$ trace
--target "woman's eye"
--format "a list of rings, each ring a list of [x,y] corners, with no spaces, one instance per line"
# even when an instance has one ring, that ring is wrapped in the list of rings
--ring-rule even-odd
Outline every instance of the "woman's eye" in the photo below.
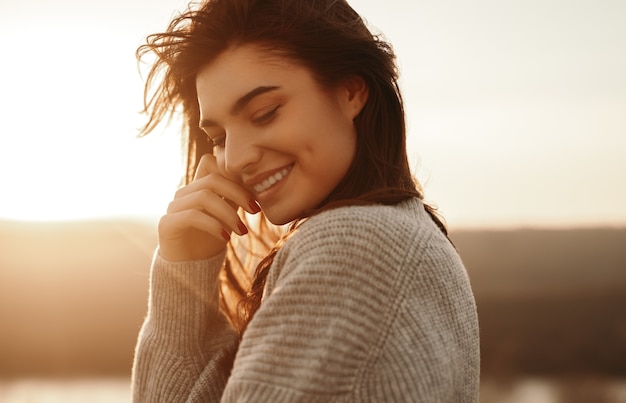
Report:
[[[262,124],[270,122],[275,116],[277,112],[281,105],[279,104],[262,109],[256,114],[252,117],[252,121],[256,124]]]

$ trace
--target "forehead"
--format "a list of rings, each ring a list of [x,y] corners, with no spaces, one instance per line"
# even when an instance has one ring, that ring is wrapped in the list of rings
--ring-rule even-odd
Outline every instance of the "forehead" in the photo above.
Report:
[[[200,69],[196,78],[196,87],[199,93],[204,89],[216,89],[226,87],[233,89],[240,87],[245,87],[260,80],[281,78],[286,79],[290,73],[302,68],[295,62],[288,58],[254,45],[243,45],[228,49],[220,54],[210,63]]]
[[[248,105],[255,98],[250,95],[260,88],[275,88],[280,90],[271,92],[272,96],[279,96],[285,99],[299,94],[305,97],[310,97],[323,89],[306,67],[290,58],[280,55],[275,51],[269,51],[259,46],[246,45],[231,48],[223,52],[215,59],[200,70],[196,78],[197,99],[200,112],[200,120],[205,126],[220,125],[226,117],[238,116],[237,111],[241,110],[243,100],[246,100],[243,106]]]

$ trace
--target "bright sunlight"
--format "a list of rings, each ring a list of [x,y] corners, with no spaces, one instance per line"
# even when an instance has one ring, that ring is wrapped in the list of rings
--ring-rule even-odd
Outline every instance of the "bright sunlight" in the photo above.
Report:
[[[139,40],[130,35],[114,34],[104,27],[106,20],[101,21],[101,27],[91,25],[93,21],[77,21],[70,18],[63,24],[47,19],[2,23],[3,37],[12,36],[16,37],[4,43],[5,51],[14,63],[2,63],[3,92],[0,107],[7,112],[0,123],[0,163],[2,198],[0,202],[0,216],[19,220],[61,220],[126,215],[153,216],[161,214],[178,184],[181,163],[179,140],[175,134],[137,138],[138,129],[144,119],[140,114],[143,86],[134,57],[134,50]]]
[[[442,5],[404,2],[394,7],[369,0],[353,0],[353,5],[395,45],[401,72],[401,84],[406,102],[409,154],[415,171],[425,188],[428,201],[438,206],[451,227],[582,226],[626,224],[626,191],[621,185],[626,174],[626,163],[622,156],[626,147],[626,58],[623,51],[626,26],[622,23],[626,2],[569,3],[552,1],[552,8],[524,2],[487,2],[481,6],[458,2],[450,9]],[[133,53],[147,34],[164,29],[174,11],[184,9],[186,0],[90,3],[65,0],[53,3],[3,2],[0,8],[0,30],[5,58],[0,67],[1,92],[0,99],[0,217],[23,220],[59,220],[114,216],[160,216],[178,185],[181,169],[177,130],[139,140],[135,138],[144,118],[140,115],[143,85]]]

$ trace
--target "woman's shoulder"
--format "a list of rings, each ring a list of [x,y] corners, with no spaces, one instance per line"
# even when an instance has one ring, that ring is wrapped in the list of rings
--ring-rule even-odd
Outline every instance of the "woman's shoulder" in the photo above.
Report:
[[[286,241],[276,256],[268,277],[268,290],[274,289],[280,280],[289,279],[307,284],[325,279],[343,279],[335,282],[350,284],[361,290],[373,290],[372,295],[397,292],[397,288],[412,287],[418,275],[424,277],[438,277],[443,272],[462,273],[462,264],[453,246],[427,213],[420,199],[410,199],[395,205],[367,205],[339,207],[315,215],[302,224]]]
[[[345,295],[387,295],[406,266],[413,266],[418,259],[411,257],[425,249],[419,246],[419,219],[411,218],[423,205],[417,200],[410,202],[403,202],[395,206],[373,205],[342,206],[324,211],[309,218],[304,222],[291,234],[275,257],[266,284],[269,291],[290,282],[307,285],[333,283],[320,288],[325,292],[333,292],[340,288]],[[360,293],[353,294],[357,289]]]
[[[355,205],[339,207],[324,211],[308,219],[298,230],[304,237],[333,237],[337,236],[343,238],[359,235],[369,237],[390,237],[397,241],[400,236],[421,231],[427,233],[432,227],[433,222],[426,212],[422,201],[416,198],[412,198],[394,205]]]
[[[320,256],[349,255],[357,259],[383,259],[387,262],[406,259],[407,253],[420,252],[424,245],[434,242],[448,243],[447,240],[427,213],[421,200],[416,198],[404,201],[395,205],[357,205],[334,208],[320,213],[311,217],[299,227],[284,245],[285,254],[296,253],[310,255],[315,254]]]

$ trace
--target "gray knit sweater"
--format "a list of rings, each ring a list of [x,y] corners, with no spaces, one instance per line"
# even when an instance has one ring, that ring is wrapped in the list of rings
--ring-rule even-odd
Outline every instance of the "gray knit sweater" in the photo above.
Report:
[[[479,340],[476,307],[466,271],[454,248],[428,216],[420,200],[414,199],[392,206],[349,206],[324,212],[307,220],[286,243],[277,255],[268,275],[262,304],[239,344],[237,334],[219,309],[218,276],[224,255],[207,260],[178,263],[165,262],[156,253],[152,269],[148,315],[139,336],[133,371],[133,397],[136,402],[448,402],[470,403],[478,401],[479,371]]]

